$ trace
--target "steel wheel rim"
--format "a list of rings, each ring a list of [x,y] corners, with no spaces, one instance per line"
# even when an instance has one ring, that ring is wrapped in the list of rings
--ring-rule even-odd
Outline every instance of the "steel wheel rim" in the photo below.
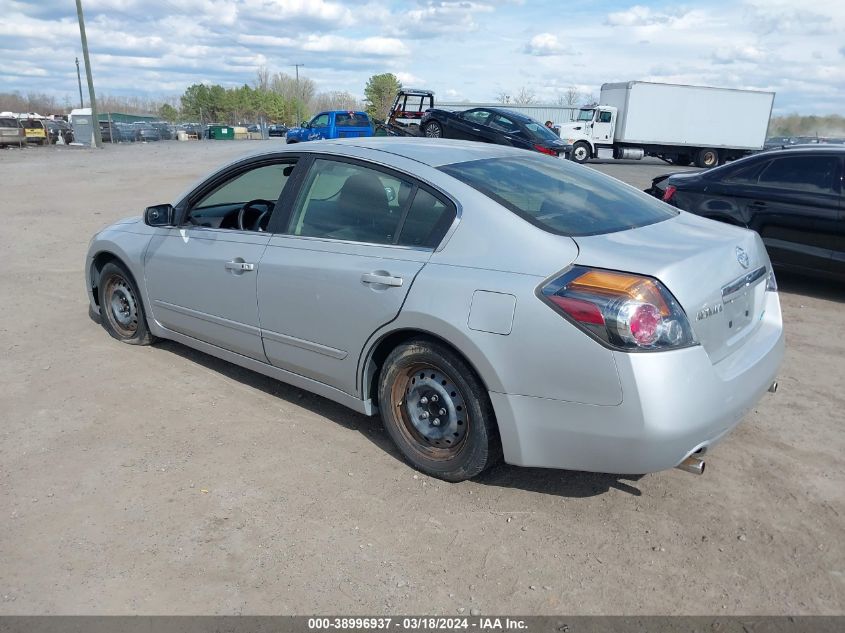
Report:
[[[137,332],[138,324],[138,316],[137,301],[131,287],[127,281],[120,276],[114,275],[107,282],[104,293],[106,313],[112,327],[122,336],[130,338]]]
[[[574,155],[577,160],[585,160],[587,156],[587,150],[582,146],[577,146],[574,151]]]
[[[430,138],[441,138],[441,130],[439,124],[435,123],[430,123],[432,124],[427,125],[425,131],[425,135]]]
[[[704,156],[704,164],[707,166],[713,166],[716,162],[716,154],[713,152],[707,152]]]
[[[462,391],[449,374],[431,364],[415,364],[403,370],[392,386],[391,401],[396,409],[400,432],[414,446],[415,450],[429,459],[442,461],[455,458],[466,446],[470,423],[465,397]]]

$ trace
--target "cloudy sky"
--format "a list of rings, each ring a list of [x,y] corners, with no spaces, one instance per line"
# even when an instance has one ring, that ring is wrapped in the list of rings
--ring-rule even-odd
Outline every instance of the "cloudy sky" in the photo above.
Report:
[[[295,62],[306,64],[300,71],[317,82],[318,90],[345,90],[360,96],[367,78],[374,73],[392,71],[407,85],[433,88],[442,101],[493,101],[500,92],[515,94],[523,85],[543,101],[552,101],[570,85],[596,96],[602,83],[637,79],[776,91],[775,112],[845,113],[845,0],[824,0],[802,3],[791,0],[709,0],[705,2],[627,2],[620,0],[210,0],[83,0],[93,70],[98,93],[163,97],[181,94],[186,86],[199,81],[235,85],[253,82],[258,66],[293,74]],[[78,100],[74,57],[81,55],[74,0],[0,0],[0,91],[48,92],[74,103]]]

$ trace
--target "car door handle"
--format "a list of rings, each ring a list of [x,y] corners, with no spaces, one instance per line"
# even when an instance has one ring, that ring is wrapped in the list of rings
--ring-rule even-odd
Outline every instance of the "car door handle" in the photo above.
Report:
[[[402,286],[404,281],[402,277],[396,277],[388,274],[370,273],[366,273],[361,276],[362,283],[369,284],[377,284],[395,287]]]
[[[241,272],[254,271],[254,264],[242,261],[233,260],[225,263],[225,269]]]

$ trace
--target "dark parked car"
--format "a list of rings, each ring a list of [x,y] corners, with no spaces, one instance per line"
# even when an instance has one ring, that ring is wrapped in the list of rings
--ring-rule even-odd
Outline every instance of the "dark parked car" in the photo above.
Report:
[[[420,123],[421,129],[424,135],[431,138],[460,139],[506,145],[539,152],[550,155],[568,157],[571,147],[551,130],[539,122],[526,116],[505,109],[491,108],[474,108],[466,111],[454,112],[438,109],[427,110]]]
[[[115,123],[110,121],[100,121],[99,123],[101,134],[101,138],[103,142],[120,142],[119,133]]]
[[[761,235],[774,265],[799,272],[808,272],[845,279],[845,198],[843,194],[843,179],[845,175],[845,147],[833,145],[813,145],[764,152],[706,171],[664,175],[656,178],[648,192],[681,209],[709,218],[753,229]]]
[[[161,140],[161,134],[157,128],[150,126],[138,126],[135,130],[135,140],[140,142],[153,141],[157,141]]]
[[[60,119],[46,121],[48,136],[50,144],[56,144],[60,136],[65,144],[69,144],[74,141],[74,137],[72,129],[69,123]]]
[[[273,124],[268,127],[268,137],[285,137],[288,130],[287,126],[280,124]]]

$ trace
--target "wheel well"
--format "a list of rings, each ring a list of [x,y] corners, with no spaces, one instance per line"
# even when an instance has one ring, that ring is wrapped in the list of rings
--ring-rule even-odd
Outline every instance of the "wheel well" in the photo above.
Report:
[[[385,361],[389,354],[398,346],[412,339],[426,339],[447,347],[464,361],[472,370],[478,378],[485,390],[489,390],[483,378],[474,365],[460,350],[443,338],[422,330],[405,329],[393,332],[385,336],[374,346],[364,367],[364,400],[368,398],[377,403],[378,399],[378,385],[379,377]]]
[[[97,254],[93,260],[91,269],[89,273],[91,277],[91,289],[95,303],[99,308],[99,298],[98,285],[100,275],[105,265],[111,262],[115,262],[123,268],[129,276],[132,282],[138,287],[136,280],[129,269],[119,257],[108,251],[104,251]]]

